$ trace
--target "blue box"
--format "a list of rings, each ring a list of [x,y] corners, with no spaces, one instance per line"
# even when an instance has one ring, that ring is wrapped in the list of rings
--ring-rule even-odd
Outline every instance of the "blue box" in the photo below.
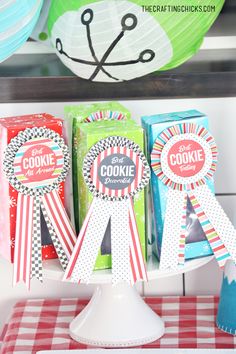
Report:
[[[150,156],[155,141],[162,131],[174,125],[180,124],[181,122],[188,123],[194,123],[209,129],[208,118],[203,114],[196,110],[188,110],[190,111],[168,113],[150,116],[145,116],[141,118],[143,127],[146,133],[146,152],[150,163]],[[185,259],[191,259],[205,256],[212,255],[212,250],[193,209],[190,201],[188,198],[187,209],[187,228],[188,232],[186,240]],[[151,179],[151,190],[153,209],[153,221],[152,223],[154,230],[152,230],[152,237],[154,234],[158,245],[158,252],[160,256],[166,206],[168,187],[161,181],[158,178],[152,170]],[[207,183],[210,189],[214,194],[214,181],[212,180]]]

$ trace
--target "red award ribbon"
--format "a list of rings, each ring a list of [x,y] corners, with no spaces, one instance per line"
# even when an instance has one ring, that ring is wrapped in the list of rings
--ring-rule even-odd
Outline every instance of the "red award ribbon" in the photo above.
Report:
[[[208,187],[207,182],[212,179],[216,169],[217,159],[217,149],[215,141],[213,137],[204,127],[189,123],[182,123],[171,127],[163,131],[159,136],[155,142],[151,156],[151,163],[153,171],[162,182],[169,187],[168,193],[163,235],[160,265],[161,269],[174,269],[180,265],[184,265],[184,255],[186,232],[186,197],[189,197],[196,214],[218,262],[220,267],[224,267],[226,260],[231,257],[236,262],[236,231],[216,199],[214,195]]]
[[[150,170],[146,159],[138,145],[123,137],[115,136],[102,140],[91,148],[85,159],[83,171],[85,180],[90,190],[94,196],[92,203],[85,219],[79,235],[71,258],[65,274],[65,279],[71,278],[72,281],[78,283],[82,282],[88,283],[92,274],[97,256],[100,247],[109,222],[111,220],[111,239],[113,283],[117,283],[123,281],[134,283],[139,280],[147,280],[146,270],[137,228],[132,198],[137,193],[141,191],[148,183],[150,176]]]
[[[69,151],[62,138],[52,130],[44,128],[32,128],[21,132],[14,138],[12,139],[5,152],[4,165],[4,170],[10,183],[18,192],[16,228],[14,260],[14,274],[13,279],[14,285],[22,280],[30,288],[30,278],[35,277],[42,281],[41,233],[41,210],[42,210],[52,241],[54,245],[63,269],[66,269],[69,259],[76,241],[76,235],[65,210],[58,193],[60,183],[64,181],[69,169]]]

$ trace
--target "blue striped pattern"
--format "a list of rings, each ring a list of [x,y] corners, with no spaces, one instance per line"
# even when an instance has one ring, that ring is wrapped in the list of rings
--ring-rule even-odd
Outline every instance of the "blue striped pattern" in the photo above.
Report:
[[[14,53],[29,37],[32,32],[40,14],[40,12],[43,2],[42,0],[12,0],[12,5],[4,8],[3,11],[0,11],[0,62],[4,61]]]

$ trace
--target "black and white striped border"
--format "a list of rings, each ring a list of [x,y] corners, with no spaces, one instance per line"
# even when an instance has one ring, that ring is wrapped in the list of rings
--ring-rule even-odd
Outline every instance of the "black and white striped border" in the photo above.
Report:
[[[67,175],[70,168],[70,158],[69,149],[64,140],[60,135],[52,130],[45,127],[36,127],[32,128],[28,128],[20,132],[16,137],[11,140],[6,149],[3,163],[4,171],[9,182],[17,191],[21,193],[26,195],[37,196],[41,196],[46,193],[49,193],[53,190],[58,189],[60,183],[64,181]],[[40,188],[30,188],[22,184],[16,177],[14,173],[14,162],[15,156],[19,149],[28,141],[35,138],[47,138],[52,140],[61,148],[64,160],[64,164],[63,169],[57,180],[52,183],[51,185]]]
[[[105,139],[101,140],[90,149],[84,160],[83,169],[83,173],[85,181],[91,193],[96,197],[98,197],[104,200],[113,201],[121,201],[128,198],[132,197],[136,194],[143,190],[148,183],[150,178],[150,168],[145,156],[139,146],[134,142],[124,137],[118,136],[112,136]],[[105,194],[98,191],[96,187],[93,183],[91,176],[91,168],[95,160],[100,153],[106,150],[111,147],[117,147],[115,146],[126,147],[134,151],[138,156],[143,164],[144,170],[143,176],[141,181],[136,189],[128,194],[127,195],[118,197],[114,196],[109,196]]]

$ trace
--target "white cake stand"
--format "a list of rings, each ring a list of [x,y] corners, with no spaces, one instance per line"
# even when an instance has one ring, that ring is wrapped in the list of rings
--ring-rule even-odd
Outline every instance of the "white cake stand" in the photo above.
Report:
[[[111,285],[111,270],[95,271],[89,283],[97,285],[94,293],[89,303],[84,309],[70,324],[70,334],[73,339],[81,343],[94,346],[105,347],[128,347],[137,346],[152,342],[163,336],[165,330],[164,323],[161,318],[152,311],[139,294],[135,286],[133,287],[126,283],[122,283],[115,286]],[[148,260],[148,280],[158,279],[183,273],[196,269],[208,263],[213,257],[206,257],[204,258],[188,261],[176,271],[163,271],[158,269],[158,262],[152,259]],[[63,273],[59,264],[58,260],[54,260],[44,262],[44,276],[51,279],[58,280],[62,280]]]

